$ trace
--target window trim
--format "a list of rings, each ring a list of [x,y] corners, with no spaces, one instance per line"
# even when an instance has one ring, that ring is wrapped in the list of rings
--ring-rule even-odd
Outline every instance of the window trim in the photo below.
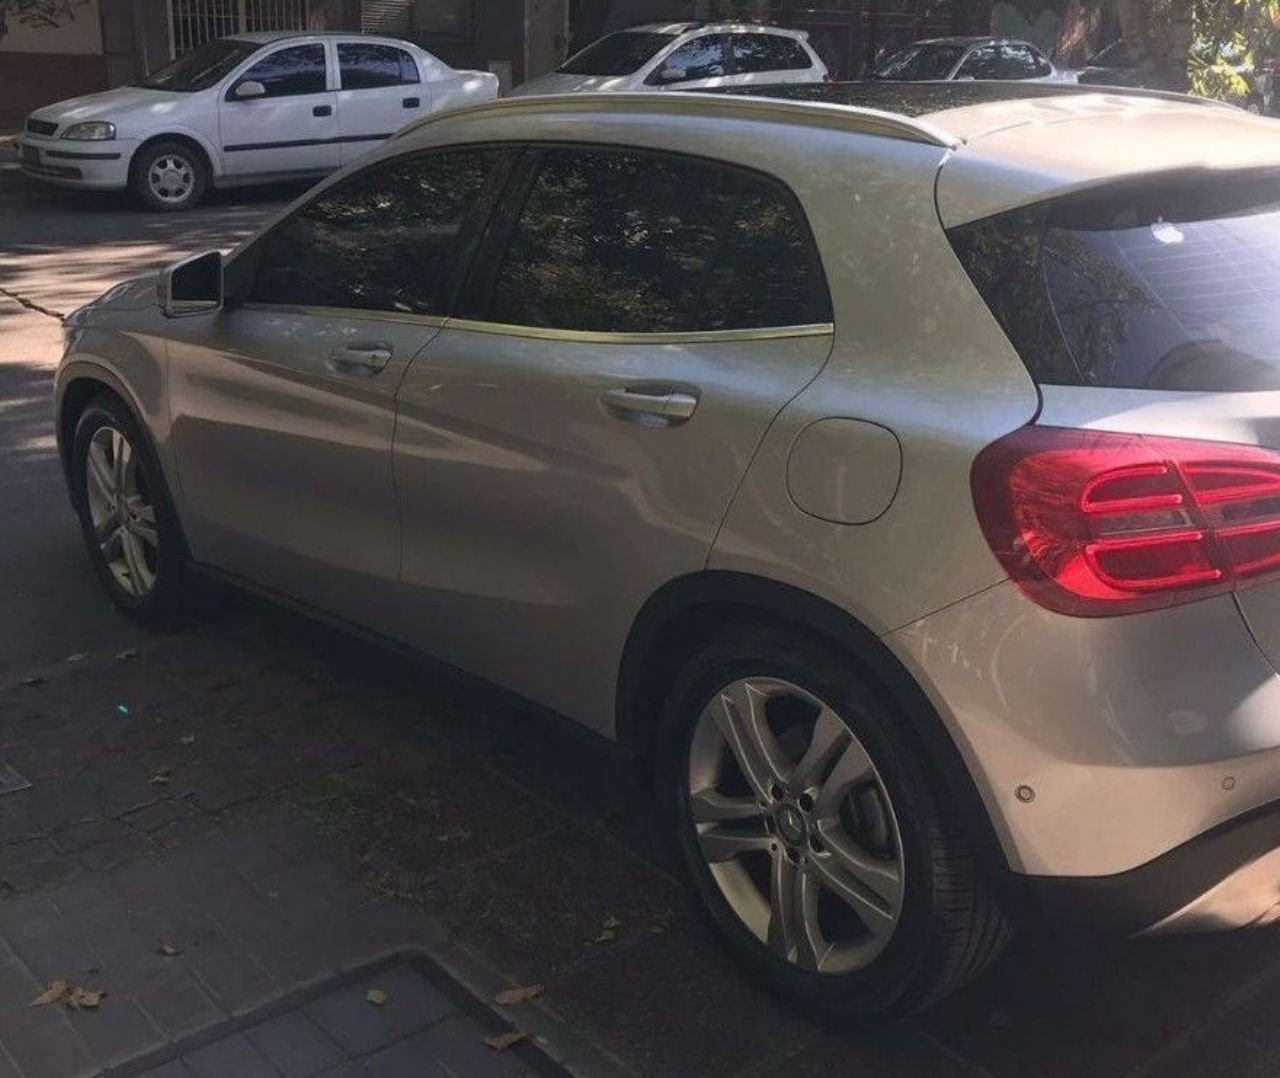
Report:
[[[476,246],[464,285],[457,297],[448,324],[452,328],[578,343],[689,343],[828,335],[834,333],[834,307],[827,275],[809,218],[799,197],[782,178],[752,167],[703,155],[612,142],[550,140],[524,143],[525,151],[511,171],[504,194],[512,194],[504,206],[494,208]],[[705,330],[637,332],[582,330],[500,323],[486,316],[492,310],[497,281],[515,229],[537,177],[542,151],[563,149],[627,153],[642,156],[690,161],[738,173],[777,191],[796,212],[803,227],[806,258],[823,289],[830,318],[825,321],[776,326]]]
[[[440,328],[448,321],[470,276],[480,248],[503,195],[524,156],[524,142],[483,141],[414,148],[370,162],[357,171],[320,186],[303,202],[229,257],[224,278],[230,278],[224,290],[224,309],[269,310],[326,317],[360,318],[366,320],[406,322]],[[319,200],[377,168],[388,167],[410,158],[450,152],[463,152],[497,150],[508,155],[481,192],[478,210],[480,217],[474,232],[462,249],[444,292],[443,313],[430,315],[404,311],[352,308],[311,304],[284,304],[249,299],[258,274],[263,250],[275,234],[313,206]]]

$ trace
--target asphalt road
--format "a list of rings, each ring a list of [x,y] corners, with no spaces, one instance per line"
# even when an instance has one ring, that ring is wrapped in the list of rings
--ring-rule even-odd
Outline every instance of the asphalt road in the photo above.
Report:
[[[332,672],[320,708],[341,706],[348,731],[377,728],[389,711],[414,715],[382,737],[467,748],[479,776],[439,770],[428,793],[406,793],[401,776],[369,770],[331,858],[385,856],[374,881],[435,915],[498,966],[547,981],[547,1002],[634,1073],[658,1075],[983,1075],[994,1078],[1034,1075],[1268,1075],[1280,1072],[1280,1024],[1272,1018],[1280,980],[1280,937],[1275,932],[1103,946],[1044,930],[1019,936],[1007,958],[980,983],[921,1019],[881,1032],[821,1027],[758,994],[734,970],[688,906],[649,825],[646,808],[602,756],[482,688],[408,670],[404,663],[251,601],[229,601],[212,629],[163,641],[167,653],[194,666],[234,651],[237,685],[306,683],[279,672],[320,667]],[[194,214],[169,217],[139,213],[122,198],[65,194],[38,187],[0,165],[0,672],[0,687],[16,685],[21,672],[55,666],[71,654],[158,645],[108,609],[90,572],[65,495],[51,432],[50,385],[61,342],[57,317],[106,288],[199,248],[228,247],[295,193],[268,190],[213,202]],[[615,910],[635,937],[614,951],[589,946],[594,924]],[[213,670],[184,703],[194,712],[219,708]],[[454,842],[490,844],[488,855],[450,860]],[[302,690],[273,688],[276,711]]]

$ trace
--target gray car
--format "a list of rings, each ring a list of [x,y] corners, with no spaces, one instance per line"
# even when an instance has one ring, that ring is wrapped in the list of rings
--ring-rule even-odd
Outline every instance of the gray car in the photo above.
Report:
[[[528,98],[461,110],[416,124],[307,194],[226,259],[210,252],[114,290],[70,316],[56,391],[58,440],[91,560],[116,606],[148,625],[176,616],[190,572],[206,572],[442,658],[566,715],[616,743],[644,769],[710,918],[749,970],[799,1004],[867,1017],[917,1010],[967,982],[996,956],[1030,900],[1129,935],[1271,922],[1280,890],[1280,128],[1238,110],[1179,99],[968,84],[828,87],[823,100],[636,94]]]

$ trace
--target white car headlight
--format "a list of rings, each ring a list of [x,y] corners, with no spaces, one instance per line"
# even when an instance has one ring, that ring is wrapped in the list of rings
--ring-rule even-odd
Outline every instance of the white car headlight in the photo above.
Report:
[[[94,121],[74,124],[65,130],[60,138],[74,140],[110,140],[116,138],[116,129],[113,123],[98,121]]]

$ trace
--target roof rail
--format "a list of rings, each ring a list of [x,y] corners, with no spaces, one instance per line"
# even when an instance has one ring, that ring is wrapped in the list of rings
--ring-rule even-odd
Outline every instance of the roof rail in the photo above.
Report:
[[[392,138],[401,139],[432,124],[476,118],[488,114],[575,112],[608,112],[626,108],[675,115],[719,115],[729,118],[771,120],[817,127],[835,128],[953,149],[961,142],[941,129],[925,121],[877,109],[847,105],[694,92],[676,93],[632,92],[545,95],[501,99],[425,116],[401,128]]]

